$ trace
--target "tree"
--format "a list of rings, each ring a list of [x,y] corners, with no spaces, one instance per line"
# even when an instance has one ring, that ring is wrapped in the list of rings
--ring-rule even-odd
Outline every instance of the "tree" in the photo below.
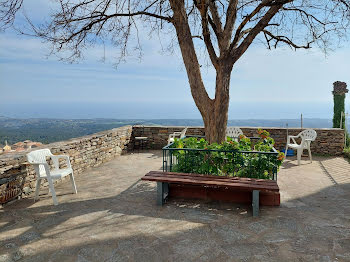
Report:
[[[169,29],[174,31],[179,45],[186,70],[193,99],[202,116],[205,127],[206,138],[211,142],[220,142],[224,140],[228,116],[230,81],[230,76],[235,64],[243,55],[253,42],[264,42],[268,48],[277,47],[282,44],[289,46],[294,49],[308,49],[313,45],[317,45],[325,50],[337,39],[344,37],[350,21],[350,0],[190,0],[55,0],[59,3],[50,17],[48,23],[39,26],[35,25],[28,19],[31,28],[35,35],[52,43],[53,52],[69,52],[68,60],[80,59],[82,50],[88,45],[104,40],[109,39],[120,48],[122,57],[128,54],[128,44],[131,36],[138,34],[139,26],[143,25],[154,33],[168,32]],[[210,98],[203,83],[198,51],[201,46],[205,48],[211,64],[216,70],[215,98]],[[0,5],[0,17],[3,27],[11,26],[17,12],[21,7],[24,0],[3,0]]]
[[[331,92],[333,93],[334,105],[333,126],[333,128],[341,128],[345,129],[345,97],[347,92],[348,94],[347,84],[344,82],[337,81],[333,83],[333,89],[335,89]]]

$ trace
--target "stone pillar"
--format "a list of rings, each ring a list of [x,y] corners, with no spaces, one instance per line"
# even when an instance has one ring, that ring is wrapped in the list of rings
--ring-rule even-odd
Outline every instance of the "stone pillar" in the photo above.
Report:
[[[344,82],[337,81],[333,83],[333,89],[334,105],[333,126],[334,128],[338,128],[340,127],[344,129],[345,127],[345,117],[341,117],[342,112],[346,113],[345,112],[345,96],[347,92],[348,94],[347,84]],[[340,122],[342,118],[342,123],[340,123]]]

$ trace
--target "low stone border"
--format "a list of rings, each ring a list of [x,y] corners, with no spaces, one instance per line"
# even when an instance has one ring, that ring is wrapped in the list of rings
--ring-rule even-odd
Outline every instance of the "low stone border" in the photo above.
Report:
[[[315,128],[317,134],[317,138],[311,145],[312,153],[323,155],[339,155],[343,154],[345,134],[343,129],[331,128]],[[160,149],[167,144],[169,134],[175,132],[179,132],[185,128],[184,126],[169,127],[159,126],[133,126],[133,131],[131,139],[131,148],[138,149],[140,145],[134,139],[135,136],[143,136],[148,137],[148,141],[144,146],[148,149]],[[273,128],[262,128],[269,132],[271,136],[276,142],[275,147],[276,149],[280,150],[285,147],[287,136],[287,128]],[[197,135],[204,136],[204,127],[189,127],[186,134],[191,135]],[[249,137],[256,136],[258,127],[240,127],[245,135]],[[296,135],[306,128],[288,128],[288,135]]]
[[[122,127],[60,142],[45,145],[35,149],[45,148],[49,148],[53,154],[66,154],[70,156],[71,161],[75,174],[83,173],[83,171],[89,168],[98,166],[110,160],[126,151],[138,150],[140,146],[134,138],[138,136],[147,136],[147,141],[143,146],[147,149],[160,149],[167,144],[169,134],[180,131],[186,127],[142,126],[125,126]],[[26,174],[26,178],[23,189],[24,194],[28,194],[34,190],[36,177],[32,167],[26,164],[26,156],[27,152],[11,153],[0,155],[0,179],[10,177],[17,173]],[[326,155],[339,155],[343,153],[344,141],[344,130],[340,129],[315,129],[318,135],[316,141],[312,143],[311,149],[313,153]],[[270,132],[271,136],[276,142],[276,148],[279,149],[285,147],[287,130],[284,128],[263,128]],[[188,127],[187,134],[204,136],[204,127]],[[257,128],[247,127],[240,127],[246,136],[254,136],[257,132]],[[290,135],[297,135],[302,129],[298,128],[287,129]],[[44,185],[48,183],[45,180]]]
[[[121,154],[128,149],[128,147],[132,131],[131,125],[97,133],[90,135],[59,142],[44,145],[41,147],[35,148],[35,150],[42,148],[49,148],[53,154],[66,154],[70,156],[71,163],[75,174],[78,174],[89,168],[98,166],[105,162],[106,162]],[[0,155],[0,178],[5,178],[10,176],[19,172],[26,173],[26,179],[23,189],[24,193],[29,193],[34,190],[36,179],[34,169],[29,165],[27,165],[26,158],[28,152],[14,153],[9,153]],[[47,185],[47,181],[43,181],[44,185]]]

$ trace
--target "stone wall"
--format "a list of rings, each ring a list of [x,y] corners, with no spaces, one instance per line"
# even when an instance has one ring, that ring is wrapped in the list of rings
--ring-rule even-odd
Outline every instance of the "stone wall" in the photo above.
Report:
[[[128,148],[138,150],[142,147],[146,149],[160,149],[166,145],[168,140],[169,134],[176,132],[180,132],[186,127],[173,126],[175,127],[161,126],[133,126],[133,130],[130,143],[132,145]],[[191,135],[204,136],[204,127],[188,127],[186,134]],[[135,137],[147,137],[147,141],[143,144],[139,141],[135,140]]]
[[[75,174],[78,174],[89,168],[98,166],[110,160],[126,151],[131,137],[132,129],[131,125],[123,127],[101,132],[86,136],[72,139],[65,141],[44,145],[41,147],[34,149],[36,150],[42,148],[49,148],[53,154],[66,154],[70,156],[71,163]],[[35,173],[33,167],[26,164],[26,154],[29,152],[23,152],[21,153],[11,153],[0,155],[0,179],[9,177],[21,173],[26,176],[24,187],[24,192],[28,193],[34,190],[35,186]],[[47,181],[42,181],[47,185]]]
[[[127,126],[123,127],[101,132],[95,134],[41,146],[44,148],[49,148],[53,154],[66,154],[70,156],[72,166],[74,170],[75,174],[83,173],[85,169],[98,166],[110,160],[126,151],[139,150],[140,146],[139,142],[134,139],[138,136],[143,136],[148,137],[143,149],[160,149],[167,144],[169,134],[176,132],[180,132],[184,127],[139,126]],[[25,183],[23,189],[24,193],[31,193],[35,188],[35,174],[33,169],[26,161],[26,155],[28,152],[11,153],[0,155],[0,180],[21,174],[25,177]],[[312,152],[317,154],[338,155],[342,154],[344,142],[344,130],[340,129],[315,129],[318,135],[316,141],[312,143]],[[276,148],[279,149],[285,147],[287,130],[283,128],[265,128],[276,141]],[[189,127],[186,135],[193,135],[204,136],[204,127]],[[241,127],[242,130],[246,136],[256,136],[257,128],[245,127]],[[289,134],[294,135],[298,134],[301,130],[299,127],[292,129],[288,129]],[[46,185],[48,181],[43,181]],[[0,185],[0,194],[2,189]]]
[[[140,136],[148,137],[148,141],[143,145],[147,149],[160,149],[167,144],[168,135],[174,132],[179,132],[186,127],[180,127],[144,126],[133,126],[133,130],[130,148],[139,149],[141,144],[133,138]],[[338,155],[342,154],[344,146],[344,129],[334,129],[316,128],[317,136],[316,141],[311,144],[312,153],[327,155]],[[286,128],[262,128],[268,131],[276,143],[275,148],[279,150],[285,147],[286,142],[287,130]],[[186,134],[191,135],[199,135],[203,136],[205,135],[203,127],[189,127]],[[249,137],[257,136],[257,128],[251,127],[241,127],[244,134]],[[288,128],[288,135],[296,135],[304,129],[298,128]]]

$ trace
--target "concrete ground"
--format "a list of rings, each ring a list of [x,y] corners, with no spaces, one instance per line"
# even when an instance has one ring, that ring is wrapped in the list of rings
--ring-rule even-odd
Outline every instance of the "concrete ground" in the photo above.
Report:
[[[281,207],[262,207],[260,217],[252,218],[250,207],[236,204],[187,200],[171,200],[163,207],[156,206],[156,192],[154,183],[141,182],[140,178],[149,170],[158,170],[161,166],[161,152],[155,151],[120,156],[98,168],[92,169],[76,177],[78,195],[71,194],[70,182],[66,181],[56,186],[59,204],[53,207],[51,198],[45,189],[38,202],[34,203],[32,198],[22,200],[0,209],[0,261],[177,261],[350,261],[350,164],[342,158],[316,158],[312,164],[305,159],[300,166],[296,166],[296,160],[286,160],[279,173],[278,183],[281,189]]]

